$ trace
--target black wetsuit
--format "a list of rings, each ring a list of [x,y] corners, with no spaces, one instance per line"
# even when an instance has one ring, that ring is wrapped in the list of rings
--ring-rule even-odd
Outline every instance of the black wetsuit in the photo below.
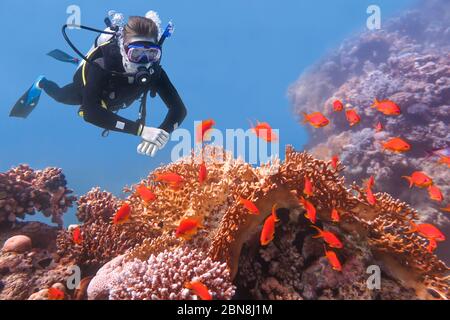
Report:
[[[80,113],[86,121],[104,129],[128,133],[135,135],[140,135],[142,128],[139,122],[126,119],[114,113],[126,106],[130,105],[141,97],[148,89],[152,88],[158,94],[169,109],[166,117],[159,128],[171,133],[180,125],[186,116],[186,109],[181,98],[162,67],[153,75],[148,87],[144,87],[134,83],[129,84],[129,78],[121,76],[115,76],[104,69],[123,73],[125,72],[122,62],[122,58],[117,42],[113,41],[97,48],[88,58],[99,64],[86,63],[78,69],[73,78],[73,83],[61,88],[55,83],[46,79],[41,81],[40,85],[47,94],[57,101],[64,104],[81,106]]]

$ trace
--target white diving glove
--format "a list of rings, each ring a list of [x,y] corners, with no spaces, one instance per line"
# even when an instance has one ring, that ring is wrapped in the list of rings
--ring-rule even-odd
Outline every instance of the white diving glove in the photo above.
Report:
[[[170,134],[167,132],[161,129],[149,127],[144,127],[141,136],[143,140],[141,144],[140,143],[136,151],[140,154],[146,155],[154,157],[157,151],[163,149],[168,142],[170,138]]]

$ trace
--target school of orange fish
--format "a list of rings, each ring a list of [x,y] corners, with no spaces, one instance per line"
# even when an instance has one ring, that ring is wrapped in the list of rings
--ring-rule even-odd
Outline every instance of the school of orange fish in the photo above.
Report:
[[[303,195],[298,198],[299,203],[306,211],[305,217],[311,222],[311,227],[317,230],[318,234],[312,238],[323,238],[325,256],[334,271],[342,272],[342,266],[337,254],[331,249],[343,249],[343,244],[335,234],[329,231],[321,229],[315,225],[317,221],[315,205],[307,199],[314,195],[314,182],[305,176]],[[433,184],[432,179],[422,172],[414,172],[411,176],[402,178],[408,179],[410,187],[428,188],[429,197],[433,200],[443,202],[443,196],[439,188]],[[416,224],[410,220],[411,229],[405,233],[417,232],[429,240],[428,250],[431,252],[437,248],[437,242],[444,241],[445,237],[439,229],[430,224]],[[197,234],[198,230],[203,228],[201,219],[195,218],[186,218],[181,221],[175,232],[176,237],[188,241]],[[275,204],[270,215],[265,219],[260,236],[260,244],[265,247],[272,242],[275,236],[276,224],[279,220],[277,216],[277,204]],[[251,131],[259,138],[269,143],[277,141],[278,137],[267,122],[257,122],[256,126],[252,125]],[[165,183],[174,190],[179,190],[184,181],[183,177],[175,173],[168,172],[160,174],[155,174],[154,182]],[[388,100],[379,101],[375,99],[373,107],[385,115],[394,116],[401,114],[400,108],[392,101]],[[410,150],[410,145],[398,136],[382,143],[383,149],[395,152],[405,152]],[[350,126],[356,125],[362,120],[354,109],[345,108],[341,101],[337,100],[332,104],[335,112],[345,111],[346,118]],[[209,135],[216,123],[212,119],[203,121],[196,129],[196,141],[202,143],[210,138]],[[207,287],[199,281],[192,281],[185,284],[185,288],[190,290],[203,300],[212,300],[211,295]],[[131,217],[133,208],[127,203],[123,203],[114,216],[112,222],[116,225],[125,224]],[[327,126],[330,122],[320,111],[309,114],[304,114],[305,121],[317,129]],[[156,200],[156,196],[152,191],[150,186],[141,185],[136,188],[136,194],[146,203]],[[260,211],[257,205],[250,200],[241,197],[236,201],[247,210],[250,215],[260,215]],[[365,190],[368,203],[374,207],[377,201],[372,189],[375,184],[375,180],[372,175],[367,181]],[[199,166],[198,177],[199,184],[204,184],[208,179],[208,171],[206,165],[203,161]],[[80,228],[76,227],[72,232],[74,243],[79,244],[83,241]],[[331,219],[334,223],[339,223],[340,215],[337,209],[333,208],[330,213]],[[52,299],[61,299],[61,293],[57,288],[48,293]],[[334,170],[338,169],[339,155],[334,155],[331,160],[331,165]],[[442,156],[439,162],[450,167],[450,157]],[[383,130],[383,125],[379,121],[375,126],[376,133]],[[448,205],[443,211],[450,212],[450,208]]]
[[[444,200],[443,194],[438,186],[434,185],[433,180],[425,172],[417,171],[408,176],[401,177],[408,180],[410,189],[414,186],[421,188],[427,188],[429,198],[440,203]],[[406,233],[417,232],[429,240],[428,251],[433,252],[437,247],[437,242],[445,240],[445,237],[438,228],[430,224],[416,224],[410,220],[411,230]],[[392,152],[401,153],[409,151],[412,148],[410,144],[400,137],[393,137],[381,143],[382,151],[387,150]],[[371,107],[376,109],[381,113],[387,116],[397,116],[401,115],[401,109],[394,101],[388,100],[384,100],[380,101],[375,99]],[[345,110],[345,115],[350,127],[354,126],[360,122],[361,118],[354,109],[345,108],[343,102],[339,100],[335,100],[332,105],[333,112],[341,112]],[[309,114],[304,113],[304,123],[308,123],[315,128],[319,128],[327,126],[330,122],[320,111]],[[373,175],[368,180],[366,186],[366,199],[371,206],[376,205],[376,198],[373,193],[372,189],[375,183]],[[450,156],[442,154],[438,154],[440,158],[437,162],[450,168]],[[380,132],[385,129],[380,121],[374,125],[375,132]],[[332,159],[332,165],[336,170],[336,164],[339,156],[335,155]],[[302,199],[305,209],[313,205]],[[450,204],[441,211],[450,212]]]

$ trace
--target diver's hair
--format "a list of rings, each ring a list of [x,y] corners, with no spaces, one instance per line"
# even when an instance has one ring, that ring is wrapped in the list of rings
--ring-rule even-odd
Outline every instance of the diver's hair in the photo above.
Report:
[[[158,34],[159,30],[157,24],[153,20],[143,17],[137,16],[133,16],[129,18],[128,22],[123,31],[123,38],[125,44],[129,44],[131,38],[137,36],[153,38],[157,40],[158,38]]]

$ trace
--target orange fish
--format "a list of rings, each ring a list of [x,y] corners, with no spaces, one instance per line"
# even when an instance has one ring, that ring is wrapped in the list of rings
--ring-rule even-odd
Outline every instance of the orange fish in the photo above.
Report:
[[[216,124],[214,120],[210,119],[206,120],[205,120],[199,125],[198,126],[196,132],[196,139],[197,143],[204,142],[202,141],[209,140],[207,134],[212,130],[214,125]]]
[[[394,137],[396,138],[392,138],[386,142],[382,143],[382,148],[385,150],[389,150],[395,152],[404,152],[409,151],[411,147],[407,142],[402,139],[398,137]]]
[[[275,229],[276,222],[279,222],[278,218],[276,214],[276,204],[275,204],[272,209],[272,213],[271,214],[265,221],[260,237],[260,242],[262,246],[265,246],[269,244],[274,239]]]
[[[431,224],[426,223],[422,224],[416,224],[412,221],[410,221],[411,227],[411,229],[404,233],[412,233],[417,232],[423,236],[429,239],[433,239],[437,241],[445,241],[445,236],[438,228]]]
[[[203,162],[202,162],[199,168],[199,183],[202,184],[207,180],[208,176],[207,168],[205,163]]]
[[[408,180],[410,184],[409,185],[410,189],[414,185],[420,188],[425,188],[431,186],[433,183],[432,179],[425,174],[425,173],[419,171],[415,171],[411,176],[402,176],[402,178],[404,178]]]
[[[448,207],[442,208],[440,209],[445,212],[450,212],[450,205],[446,206]]]
[[[124,203],[116,213],[113,219],[113,224],[118,225],[126,223],[129,219],[131,215],[131,207],[128,203]]]
[[[326,250],[326,247],[325,249],[325,254],[327,259],[331,266],[333,270],[341,272],[342,270],[342,266],[335,252],[331,250]]]
[[[338,112],[343,110],[344,108],[344,107],[343,103],[339,100],[335,100],[333,103],[333,107],[334,111],[337,111]]]
[[[441,155],[439,160],[438,161],[439,164],[442,164],[447,165],[450,169],[450,156],[443,156]]]
[[[305,177],[304,190],[304,194],[308,196],[312,196],[313,194],[314,188],[313,190],[313,185],[311,181],[308,177]]]
[[[260,214],[260,212],[256,205],[251,201],[240,197],[239,203],[245,207],[251,214],[258,215]]]
[[[334,155],[331,160],[331,165],[334,170],[337,170],[338,167],[339,157],[338,155]]]
[[[428,188],[428,193],[431,200],[436,200],[434,201],[442,202],[443,200],[443,196],[441,191],[440,188],[434,185],[430,185]]]
[[[202,300],[212,300],[212,296],[209,291],[207,287],[202,282],[198,281],[193,281],[185,284],[185,287],[190,290]]]
[[[154,201],[156,199],[156,195],[146,186],[143,184],[142,184],[136,188],[136,191],[143,201],[148,202]]]
[[[374,176],[371,176],[367,181],[367,186],[368,188],[372,188],[373,187],[375,183]]]
[[[314,225],[316,222],[316,210],[313,204],[307,200],[302,197],[300,197],[299,200],[300,204],[302,204],[306,211],[305,217],[308,218]]]
[[[304,118],[304,119],[303,123],[308,123],[312,126],[316,128],[319,128],[327,126],[329,124],[329,120],[320,112],[316,112],[309,114],[309,115],[303,112]]]
[[[257,125],[252,128],[252,130],[256,135],[259,138],[267,142],[274,142],[278,141],[278,137],[277,136],[273,131],[273,130],[269,124],[265,122],[257,122]]]
[[[371,206],[374,206],[376,203],[376,199],[373,193],[371,188],[369,187],[367,187],[366,190],[366,198],[368,202]]]
[[[360,117],[354,109],[347,109],[346,112],[346,117],[351,127],[359,123],[361,119]]]
[[[427,248],[428,252],[432,253],[437,247],[437,243],[435,239],[431,238],[430,240],[429,238],[429,243]]]
[[[183,219],[176,230],[176,237],[182,238],[185,240],[189,240],[196,234],[197,234],[199,228],[202,228],[202,226],[198,219],[194,218],[186,218],[188,219]]]
[[[64,300],[65,294],[63,291],[57,288],[52,287],[48,289],[48,299],[51,300]]]
[[[156,173],[155,175],[156,177],[154,181],[157,182],[161,182],[166,183],[173,187],[173,188],[177,188],[181,185],[180,184],[184,182],[184,179],[179,175],[175,173],[170,172],[168,173]]]
[[[319,233],[318,235],[312,237],[315,238],[323,238],[326,243],[331,247],[334,248],[339,248],[337,249],[343,248],[343,246],[342,242],[338,239],[336,235],[335,235],[331,232],[322,230],[316,226],[310,226],[316,229]]]
[[[338,222],[340,221],[340,217],[339,213],[337,209],[333,208],[331,213],[331,217],[332,221],[337,223]]]
[[[383,126],[381,122],[378,122],[374,127],[376,132],[380,132],[383,131],[384,127],[383,129]]]
[[[74,228],[72,232],[72,235],[74,243],[78,245],[81,245],[82,241],[82,238],[81,229],[78,225],[78,227]]]
[[[375,98],[374,102],[371,107],[376,109],[386,115],[400,115],[401,113],[400,107],[397,104],[390,100],[385,100],[379,101]]]

